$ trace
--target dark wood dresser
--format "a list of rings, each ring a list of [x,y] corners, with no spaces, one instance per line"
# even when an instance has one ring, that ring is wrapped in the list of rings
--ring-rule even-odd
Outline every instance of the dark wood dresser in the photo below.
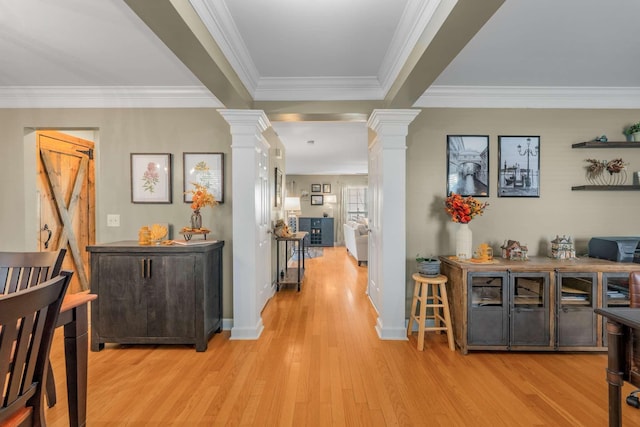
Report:
[[[86,247],[91,259],[91,292],[98,295],[98,299],[91,303],[91,351],[100,351],[105,343],[140,344],[194,344],[196,351],[205,351],[209,340],[213,334],[220,331],[222,326],[222,255],[223,241],[197,242],[197,244],[164,246],[140,246],[137,241],[123,241]]]

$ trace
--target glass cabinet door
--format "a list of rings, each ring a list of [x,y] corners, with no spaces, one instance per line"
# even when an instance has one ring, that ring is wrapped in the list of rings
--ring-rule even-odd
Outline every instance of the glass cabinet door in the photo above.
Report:
[[[558,307],[557,342],[558,346],[596,346],[596,322],[597,318],[593,310],[596,306],[596,297],[597,273],[592,273],[563,272],[557,274],[557,303]]]
[[[550,346],[549,295],[549,273],[544,272],[532,273],[511,272],[510,279],[511,315],[510,334],[510,344],[514,346]]]
[[[629,273],[603,273],[603,307],[628,307],[630,303],[629,294]]]
[[[469,272],[468,277],[468,341],[469,345],[497,345],[504,346],[508,345],[508,301],[506,289],[508,281],[506,272]]]

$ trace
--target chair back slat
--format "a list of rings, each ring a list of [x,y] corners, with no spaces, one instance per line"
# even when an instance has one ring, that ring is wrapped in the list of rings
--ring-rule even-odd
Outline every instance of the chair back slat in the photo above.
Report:
[[[66,253],[65,248],[60,250],[51,252],[0,252],[0,295],[4,295],[35,286],[58,275],[61,269],[63,260]]]
[[[34,424],[38,425],[44,422],[43,393],[47,372],[48,359],[53,335],[62,301],[68,287],[72,272],[64,271],[59,275],[28,289],[0,296],[0,389],[2,396],[0,403],[0,425],[24,408],[31,407]]]

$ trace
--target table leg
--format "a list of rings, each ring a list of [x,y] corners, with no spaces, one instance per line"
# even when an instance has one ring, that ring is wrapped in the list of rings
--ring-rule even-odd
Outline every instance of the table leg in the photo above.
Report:
[[[607,380],[608,384],[609,422],[609,427],[619,427],[622,425],[621,412],[621,389],[623,384],[624,366],[625,362],[624,355],[623,325],[608,319],[606,326],[608,341],[608,355]]]
[[[87,304],[83,304],[73,309],[73,320],[64,325],[64,336],[65,356],[67,380],[67,393],[69,412],[69,422],[70,426],[86,426],[87,376],[88,340],[88,313]]]

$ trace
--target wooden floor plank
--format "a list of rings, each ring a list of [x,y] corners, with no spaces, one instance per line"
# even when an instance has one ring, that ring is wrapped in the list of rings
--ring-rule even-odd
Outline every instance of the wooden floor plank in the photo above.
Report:
[[[108,344],[103,351],[89,354],[88,424],[96,426],[319,426],[605,426],[608,420],[605,370],[607,359],[605,353],[534,353],[472,352],[466,356],[448,349],[445,335],[427,334],[424,352],[417,351],[415,334],[406,341],[383,341],[378,338],[375,329],[377,315],[366,294],[367,266],[360,266],[340,247],[324,249],[323,255],[306,261],[305,279],[301,291],[285,287],[269,301],[262,314],[265,328],[259,340],[253,341],[232,341],[227,330],[213,337],[206,352],[198,353],[190,346],[129,346]],[[46,412],[48,426],[68,426],[62,333],[56,333],[51,357],[59,396],[57,405]],[[623,404],[623,425],[640,425],[640,411]],[[633,388],[626,383],[622,392],[625,397]]]

